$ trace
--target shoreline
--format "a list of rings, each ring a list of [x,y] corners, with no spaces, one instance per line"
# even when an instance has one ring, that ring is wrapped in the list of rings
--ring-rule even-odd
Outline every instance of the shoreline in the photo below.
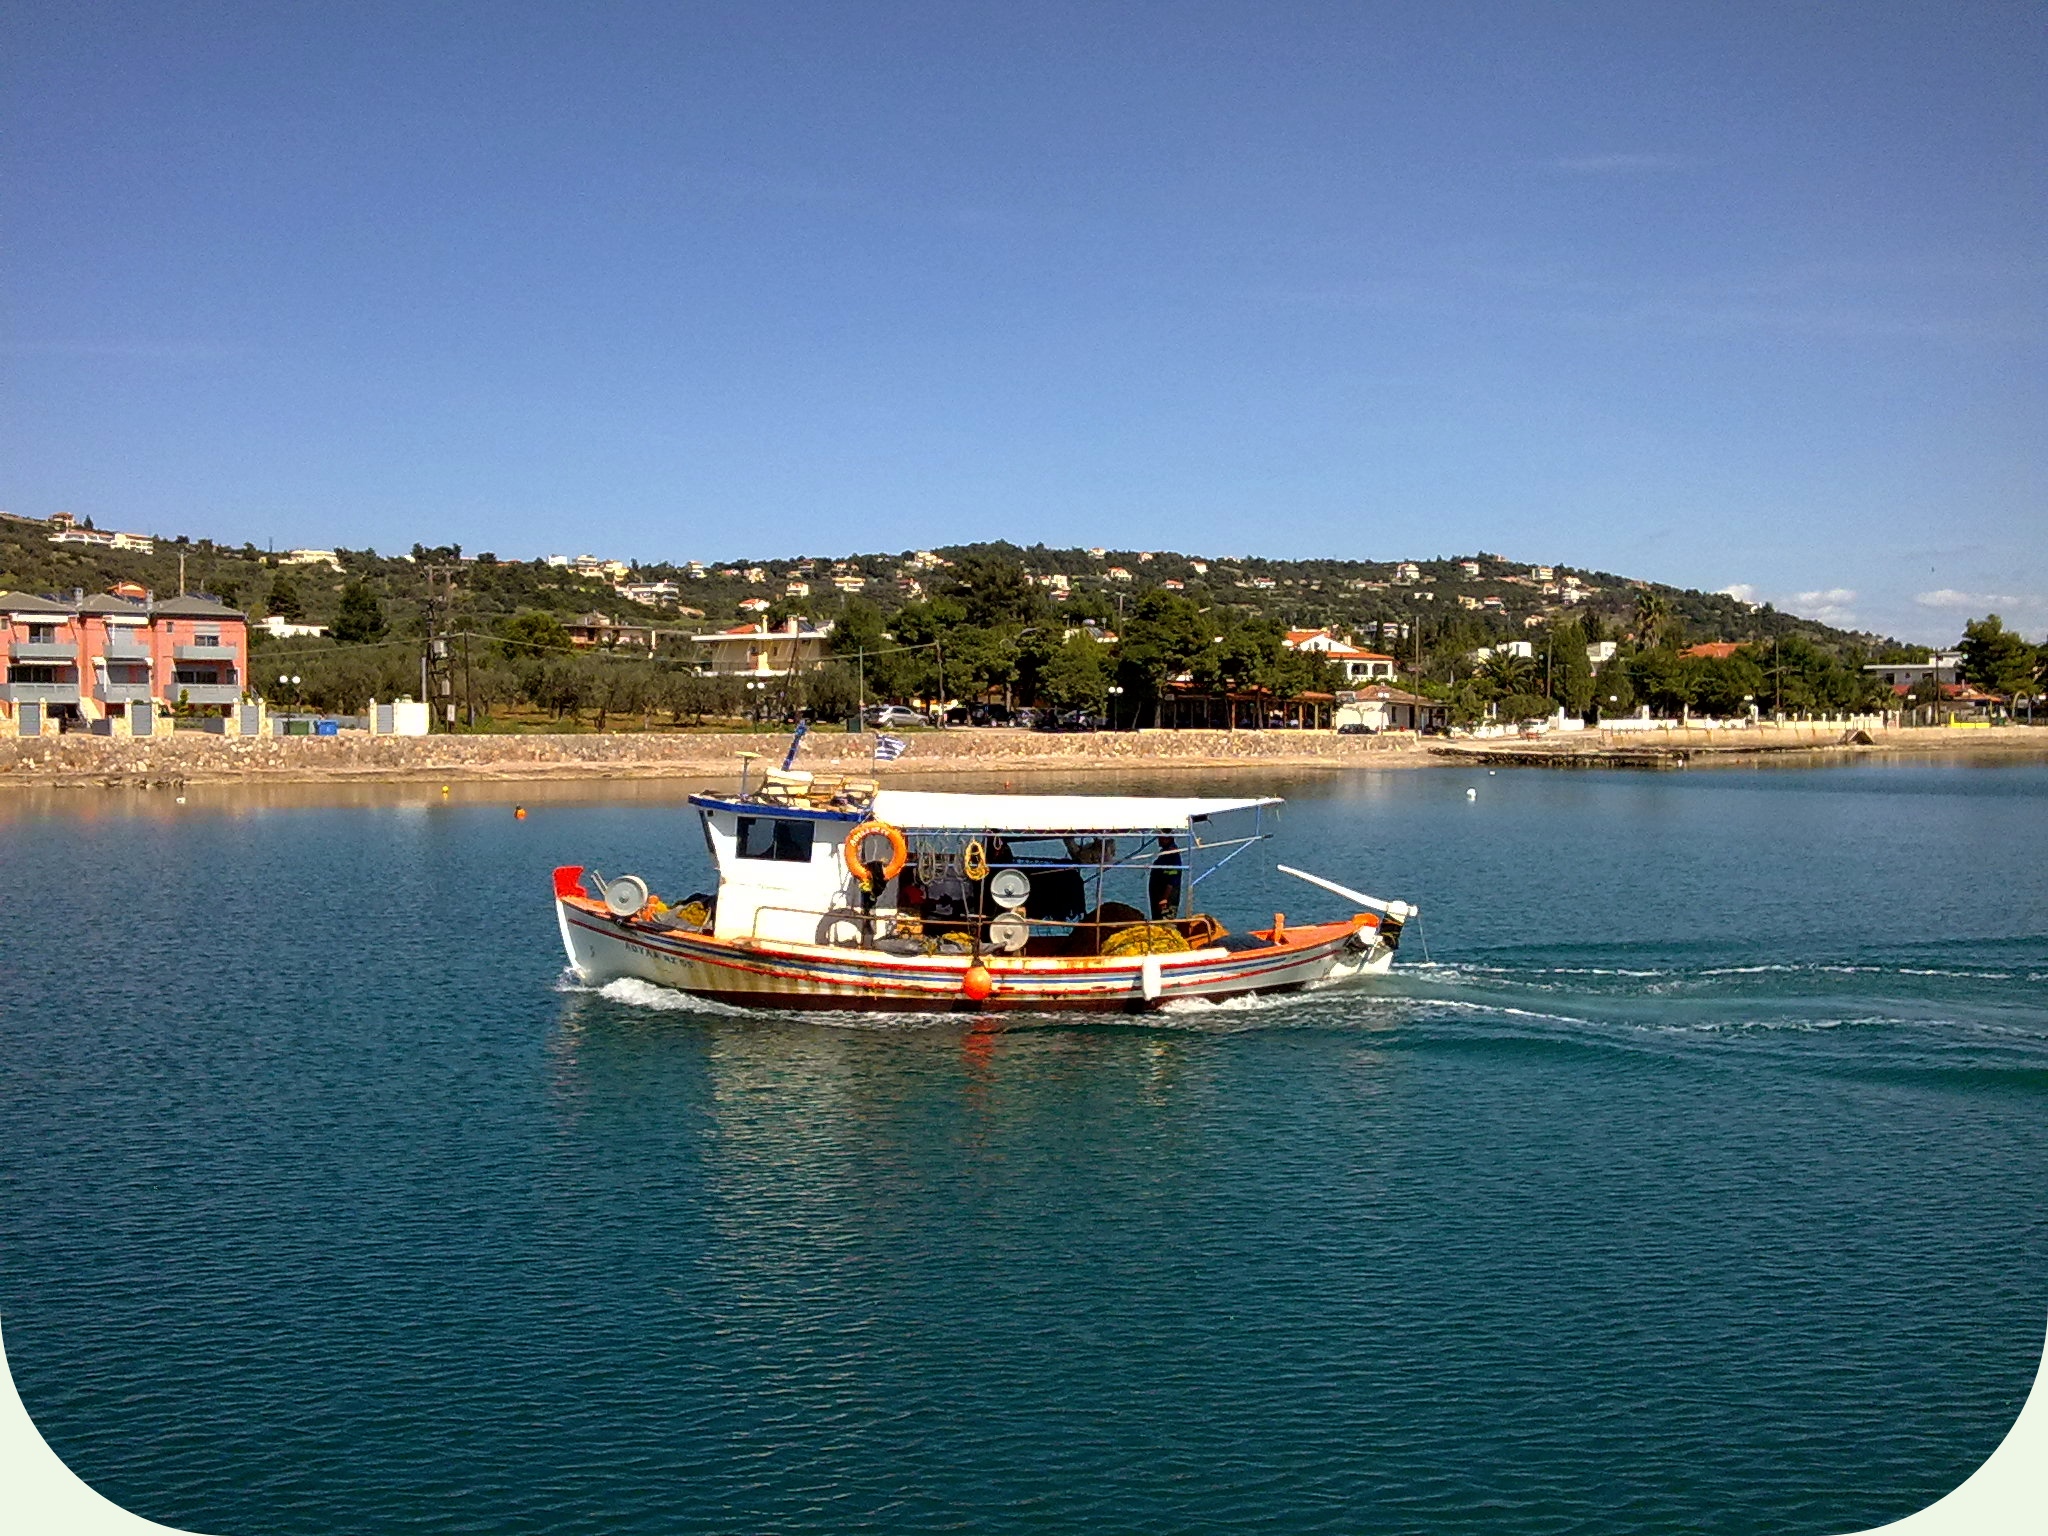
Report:
[[[1443,767],[1679,767],[1817,764],[1870,758],[1947,757],[1981,761],[2048,760],[2048,727],[1930,728],[1873,732],[1866,743],[1849,743],[1841,726],[1790,724],[1740,731],[1587,732],[1566,737],[1467,739],[1338,736],[1325,733],[1185,731],[1056,735],[968,728],[911,735],[907,755],[889,764],[872,762],[873,735],[818,731],[806,737],[799,766],[897,780],[945,776],[1209,774],[1250,770],[1314,771]],[[790,743],[788,733],[374,737],[234,739],[190,732],[138,741],[80,735],[0,740],[0,789],[142,789],[216,785],[723,781],[737,776],[742,751],[778,764]]]

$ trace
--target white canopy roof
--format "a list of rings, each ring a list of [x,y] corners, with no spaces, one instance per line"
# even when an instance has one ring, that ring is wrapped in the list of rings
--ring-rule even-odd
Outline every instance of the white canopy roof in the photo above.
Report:
[[[1011,833],[1117,833],[1186,831],[1192,819],[1280,804],[1277,798],[1227,799],[1081,795],[969,794],[883,789],[874,796],[873,815],[887,823],[910,829]]]

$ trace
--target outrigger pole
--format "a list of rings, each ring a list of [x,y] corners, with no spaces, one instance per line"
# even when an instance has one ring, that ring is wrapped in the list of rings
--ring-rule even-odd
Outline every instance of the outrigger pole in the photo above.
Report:
[[[1289,866],[1277,865],[1279,872],[1298,878],[1338,895],[1351,899],[1367,909],[1383,913],[1402,921],[1417,916],[1420,910],[1403,901],[1386,902],[1329,880]]]

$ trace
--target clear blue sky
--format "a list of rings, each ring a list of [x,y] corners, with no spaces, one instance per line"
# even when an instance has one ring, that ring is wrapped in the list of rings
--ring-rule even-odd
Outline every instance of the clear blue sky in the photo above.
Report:
[[[581,551],[645,559],[906,548],[974,537],[1285,556],[1422,557],[1483,549],[1715,588],[1740,584],[1797,611],[1933,641],[1991,605],[2039,636],[2048,616],[2048,21],[2024,3],[1330,4],[67,4],[17,0],[0,15],[0,508],[284,546],[455,543],[508,556]]]

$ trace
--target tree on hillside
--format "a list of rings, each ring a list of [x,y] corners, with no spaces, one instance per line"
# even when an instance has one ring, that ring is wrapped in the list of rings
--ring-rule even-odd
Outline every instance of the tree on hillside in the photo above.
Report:
[[[1704,714],[1721,717],[1735,717],[1747,714],[1753,702],[1763,697],[1766,690],[1765,675],[1753,652],[1746,647],[1725,659],[1690,658],[1697,681],[1695,702]]]
[[[645,665],[635,660],[613,660],[594,664],[588,676],[586,700],[597,709],[596,729],[600,732],[606,731],[611,716],[615,714],[629,715],[647,710],[650,700],[650,680]]]
[[[2016,632],[2006,629],[2000,616],[1994,613],[1982,620],[1966,622],[1961,646],[1963,678],[1987,691],[2010,697],[2028,691],[2034,680],[2037,663],[2034,649]]]
[[[497,633],[503,637],[503,651],[508,659],[528,658],[565,653],[571,649],[571,640],[567,630],[555,615],[534,610],[522,610],[497,624]]]
[[[1046,604],[1043,595],[1022,566],[1008,559],[970,556],[957,560],[942,594],[960,604],[966,625],[991,630],[1008,625],[1029,625],[1044,617]]]
[[[304,613],[303,603],[296,584],[288,573],[280,571],[271,582],[266,600],[266,608],[268,613],[290,622],[298,622],[303,619]]]
[[[1100,712],[1106,707],[1110,671],[1104,652],[1108,648],[1084,632],[1077,632],[1066,639],[1040,670],[1038,696],[1045,704],[1057,709],[1083,709]]]
[[[1702,681],[1696,668],[1687,664],[1694,658],[1684,658],[1671,648],[1658,648],[1639,652],[1629,660],[1628,669],[1635,692],[1660,716],[1681,716],[1688,712]]]
[[[369,586],[359,580],[349,583],[343,590],[333,630],[334,639],[341,644],[364,644],[380,640],[388,630],[381,604]]]
[[[1211,644],[1211,628],[1199,605],[1189,598],[1154,589],[1141,594],[1121,630],[1117,661],[1118,682],[1126,689],[1125,702],[1138,719],[1150,718],[1157,724],[1156,704],[1170,681],[1191,669],[1194,661]]]
[[[1584,632],[1576,621],[1556,625],[1549,637],[1550,694],[1573,717],[1584,717],[1590,709],[1594,692],[1592,671]]]

